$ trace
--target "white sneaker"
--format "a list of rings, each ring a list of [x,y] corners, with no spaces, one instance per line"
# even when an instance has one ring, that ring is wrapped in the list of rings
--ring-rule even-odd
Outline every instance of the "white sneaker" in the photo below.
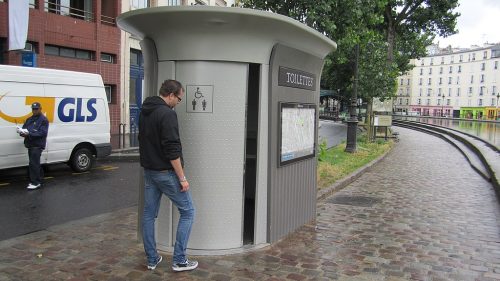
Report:
[[[152,270],[156,269],[157,265],[162,261],[162,257],[160,254],[159,256],[154,264],[149,265],[146,267],[150,270]]]
[[[30,183],[27,187],[27,189],[33,190],[39,188],[41,185],[42,184],[34,185]]]
[[[172,269],[177,272],[183,271],[187,271],[192,270],[198,267],[198,263],[197,261],[187,260],[183,263],[177,263],[172,266]]]

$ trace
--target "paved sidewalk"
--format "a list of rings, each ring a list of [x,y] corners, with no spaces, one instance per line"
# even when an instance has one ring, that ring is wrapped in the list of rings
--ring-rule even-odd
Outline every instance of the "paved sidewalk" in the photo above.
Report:
[[[0,280],[236,280],[455,280],[500,280],[500,206],[492,186],[472,170],[461,154],[446,142],[422,133],[398,128],[401,140],[385,159],[344,189],[317,204],[317,222],[306,225],[283,240],[267,248],[248,253],[227,256],[197,257],[201,267],[193,272],[173,273],[170,268],[170,255],[152,272],[146,270],[142,245],[136,242],[136,208],[130,208],[53,227],[47,230],[0,242]]]

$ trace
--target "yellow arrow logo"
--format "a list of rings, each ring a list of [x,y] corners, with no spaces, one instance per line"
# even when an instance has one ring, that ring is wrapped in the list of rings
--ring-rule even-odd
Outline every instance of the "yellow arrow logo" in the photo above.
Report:
[[[54,118],[55,98],[53,97],[47,97],[27,96],[25,102],[26,105],[30,105],[34,102],[39,102],[42,108],[42,112],[46,117],[51,124]],[[12,116],[5,114],[0,108],[0,118],[5,120],[11,123],[21,123],[32,115],[32,113],[27,113],[26,115],[18,116]],[[4,98],[8,93],[0,96],[0,103],[1,105]]]

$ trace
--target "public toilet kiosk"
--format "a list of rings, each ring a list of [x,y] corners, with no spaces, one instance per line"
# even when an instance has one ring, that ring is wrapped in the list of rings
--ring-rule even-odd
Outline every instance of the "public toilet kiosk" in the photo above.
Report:
[[[336,44],[318,32],[293,19],[268,12],[239,8],[232,8],[185,6],[139,9],[118,16],[117,23],[120,28],[140,38],[145,64],[144,97],[158,95],[158,90],[165,79],[177,79],[185,87],[185,97],[175,109],[178,115],[186,175],[190,183],[196,214],[188,249],[191,254],[213,254],[237,252],[244,249],[262,246],[276,241],[315,218],[316,214],[316,154],[318,146],[318,109],[321,72],[325,56],[336,48]],[[165,197],[158,215],[157,226],[157,242],[160,249],[170,251],[174,243],[178,212]],[[143,208],[143,181],[141,176],[139,219]]]

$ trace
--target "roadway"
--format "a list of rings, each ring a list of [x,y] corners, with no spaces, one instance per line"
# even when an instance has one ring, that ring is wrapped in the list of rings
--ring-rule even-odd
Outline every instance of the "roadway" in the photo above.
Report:
[[[125,157],[120,160],[109,158],[97,161],[92,170],[86,173],[75,173],[65,164],[47,165],[43,187],[32,191],[25,189],[28,183],[27,168],[0,170],[0,240],[6,239],[46,229],[51,226],[61,224],[66,222],[113,211],[137,205],[138,201],[139,171],[140,167],[136,157]],[[325,139],[329,148],[334,146],[346,139],[346,124],[329,121],[320,121],[319,136],[320,140]]]

